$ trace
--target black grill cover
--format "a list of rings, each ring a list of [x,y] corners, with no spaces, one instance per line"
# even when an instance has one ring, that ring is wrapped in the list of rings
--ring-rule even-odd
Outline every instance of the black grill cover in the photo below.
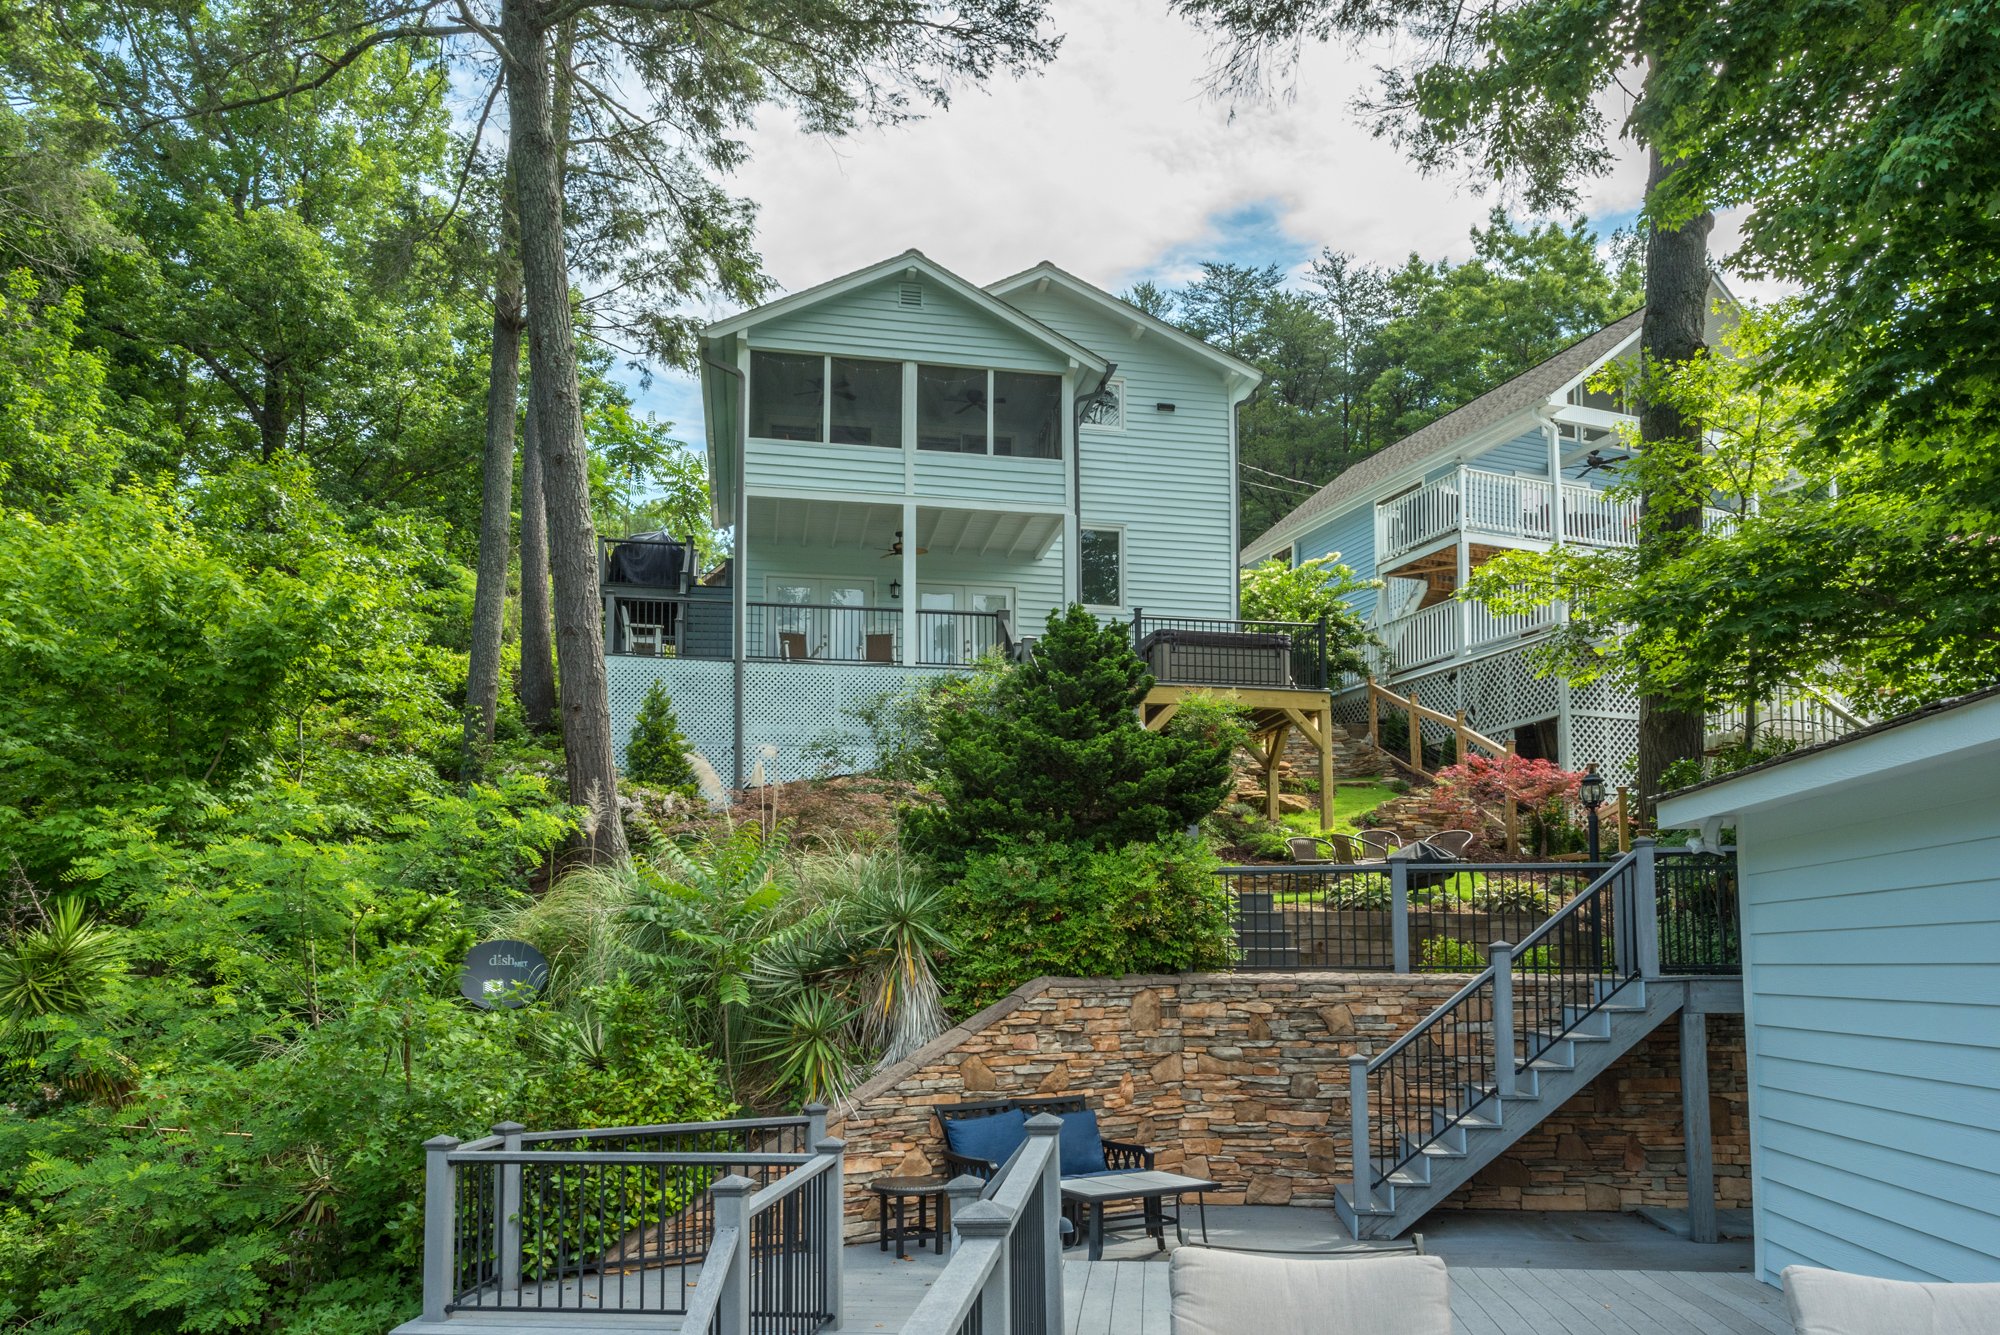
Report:
[[[651,588],[676,589],[680,587],[686,562],[687,546],[664,532],[650,532],[630,535],[612,545],[608,561],[608,581]]]

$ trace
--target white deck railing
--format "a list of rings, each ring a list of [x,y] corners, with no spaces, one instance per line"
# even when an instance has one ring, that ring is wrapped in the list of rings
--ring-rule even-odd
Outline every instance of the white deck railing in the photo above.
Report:
[[[1484,603],[1474,601],[1467,604],[1467,647],[1477,647],[1513,640],[1556,624],[1559,618],[1557,604],[1546,604],[1519,614],[1502,614],[1494,612]]]
[[[1546,480],[1468,468],[1462,470],[1464,524],[1468,532],[1480,532],[1548,541],[1552,537],[1552,488]]]
[[[1397,668],[1403,671],[1454,657],[1461,648],[1459,619],[1462,605],[1452,601],[1445,601],[1389,623],[1382,628],[1381,637]]]
[[[1602,546],[1628,546],[1636,543],[1640,508],[1637,499],[1618,499],[1587,485],[1566,482],[1563,486],[1563,520],[1565,540],[1579,545]]]
[[[1553,541],[1560,522],[1562,541],[1582,546],[1621,547],[1637,543],[1641,505],[1636,498],[1619,498],[1584,483],[1562,482],[1558,507],[1557,489],[1544,479],[1461,467],[1453,473],[1376,506],[1377,565],[1464,530],[1469,535],[1543,542]],[[1703,517],[1704,532],[1728,534],[1737,522],[1731,512],[1707,507]]]
[[[1457,475],[1424,484],[1415,491],[1377,505],[1377,548],[1385,558],[1403,553],[1455,532],[1458,528],[1460,508]]]

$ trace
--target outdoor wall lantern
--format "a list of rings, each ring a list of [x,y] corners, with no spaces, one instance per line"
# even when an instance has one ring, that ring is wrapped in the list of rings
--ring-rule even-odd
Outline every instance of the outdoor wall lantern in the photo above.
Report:
[[[1600,831],[1598,810],[1608,794],[1605,779],[1598,773],[1596,764],[1592,763],[1587,766],[1586,772],[1579,785],[1579,800],[1586,809],[1589,857],[1594,862],[1600,860]]]
[[[889,586],[889,594],[892,600],[900,598],[901,590],[901,585],[899,580],[892,580]]]

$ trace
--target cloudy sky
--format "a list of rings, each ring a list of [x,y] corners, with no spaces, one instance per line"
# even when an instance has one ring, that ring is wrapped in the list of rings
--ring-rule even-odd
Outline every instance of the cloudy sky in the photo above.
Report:
[[[1115,292],[1141,279],[1184,282],[1205,259],[1302,266],[1327,245],[1379,262],[1468,255],[1468,232],[1502,196],[1475,193],[1465,176],[1423,178],[1386,141],[1374,139],[1351,107],[1389,51],[1308,50],[1291,95],[1260,105],[1228,105],[1203,94],[1209,43],[1158,0],[1055,0],[1053,22],[1066,37],[1058,59],[1038,76],[962,92],[950,108],[915,124],[833,140],[807,136],[775,114],[748,136],[752,154],[735,188],[758,205],[765,268],[785,291],[798,290],[914,246],[974,282],[988,282],[1047,259]],[[1604,232],[1631,222],[1643,189],[1643,162],[1635,151],[1609,177],[1586,186],[1582,210]],[[689,380],[669,371],[635,393],[642,407],[674,422],[680,438],[701,443],[700,407]],[[1724,219],[1715,243],[1726,251],[1734,231]],[[1622,93],[1606,109],[1622,117]]]

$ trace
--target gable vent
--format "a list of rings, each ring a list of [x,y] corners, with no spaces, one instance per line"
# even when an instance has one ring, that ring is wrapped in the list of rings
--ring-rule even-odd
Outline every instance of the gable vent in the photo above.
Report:
[[[923,303],[923,290],[920,284],[915,282],[903,282],[899,286],[898,304],[903,307],[921,307]]]

